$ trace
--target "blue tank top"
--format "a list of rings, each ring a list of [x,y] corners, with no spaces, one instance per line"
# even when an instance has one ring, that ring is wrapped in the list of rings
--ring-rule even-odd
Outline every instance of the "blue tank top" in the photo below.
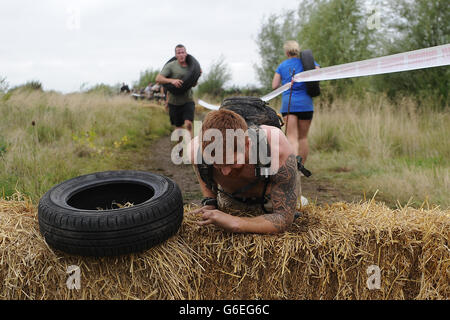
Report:
[[[292,90],[292,95],[291,99],[290,112],[306,112],[314,110],[312,98],[307,94],[306,89],[306,84],[303,82],[294,82]],[[281,78],[281,84],[283,85],[291,81],[292,71],[295,70],[295,74],[297,74],[304,71],[301,59],[294,57],[284,61],[280,64],[276,70],[276,73],[280,74]],[[291,90],[286,90],[282,95],[282,106],[280,111],[287,114],[288,110],[289,98]],[[315,62],[316,66],[319,65]]]

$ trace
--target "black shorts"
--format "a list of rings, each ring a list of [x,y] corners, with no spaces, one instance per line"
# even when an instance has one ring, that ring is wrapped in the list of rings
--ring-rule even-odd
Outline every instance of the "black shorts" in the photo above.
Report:
[[[177,127],[182,127],[184,124],[185,120],[188,120],[193,121],[194,119],[195,103],[193,102],[188,102],[183,105],[176,105],[168,104],[170,120],[172,125],[176,126]]]
[[[289,114],[297,116],[299,120],[312,120],[314,111],[308,111],[306,112],[290,112]],[[282,113],[282,116],[284,117],[289,113]]]

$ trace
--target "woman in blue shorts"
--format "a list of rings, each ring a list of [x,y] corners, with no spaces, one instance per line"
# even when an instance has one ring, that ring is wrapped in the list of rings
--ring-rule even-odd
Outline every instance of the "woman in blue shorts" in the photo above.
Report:
[[[281,110],[285,123],[288,123],[287,132],[287,137],[297,154],[302,157],[302,163],[306,161],[308,155],[309,149],[307,137],[312,120],[314,111],[312,98],[307,94],[305,82],[294,82],[292,90],[291,102],[288,115],[288,110],[290,90],[285,91],[282,96],[282,105]],[[286,42],[283,46],[287,59],[280,64],[276,70],[271,87],[275,89],[291,81],[292,77],[292,73],[295,69],[295,74],[304,71],[300,57],[300,47],[297,42],[292,40]],[[320,68],[316,62],[316,69]]]

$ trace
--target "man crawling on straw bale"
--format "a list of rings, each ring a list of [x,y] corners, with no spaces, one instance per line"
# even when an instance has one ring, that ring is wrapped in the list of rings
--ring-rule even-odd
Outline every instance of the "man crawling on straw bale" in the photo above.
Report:
[[[264,125],[258,127],[248,126],[243,117],[230,110],[222,109],[208,113],[203,122],[200,134],[190,142],[190,160],[194,159],[194,169],[204,197],[201,208],[189,213],[200,215],[200,220],[196,222],[200,226],[213,224],[229,232],[270,234],[283,232],[292,224],[296,213],[297,197],[297,163],[294,151],[283,132],[275,127]],[[267,153],[264,159],[264,147]]]

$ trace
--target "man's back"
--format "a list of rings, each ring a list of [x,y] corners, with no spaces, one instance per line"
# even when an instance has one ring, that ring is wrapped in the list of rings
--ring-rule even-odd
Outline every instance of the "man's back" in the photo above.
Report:
[[[280,167],[284,165],[287,159],[292,152],[292,148],[282,131],[278,128],[266,125],[261,125],[260,128],[266,136],[268,144],[270,148],[271,162],[271,174],[276,175]],[[213,169],[213,180],[225,190],[230,193],[240,189],[245,185],[255,180],[255,164],[247,163],[241,168],[235,168],[228,174],[224,175],[221,171],[216,168]],[[199,145],[199,137],[197,136],[192,140],[191,147],[191,163],[198,163],[199,159],[197,158]],[[254,187],[241,195],[246,196],[253,197],[261,194],[262,189],[264,186],[264,181],[263,180]],[[270,192],[270,182],[267,191]]]
[[[204,150],[206,159],[212,160],[212,167],[203,164],[194,166],[204,198],[202,202],[203,207],[195,211],[202,214],[202,220],[197,223],[203,225],[213,224],[231,232],[268,233],[277,233],[285,231],[293,222],[296,210],[297,196],[296,180],[298,175],[296,158],[292,148],[283,132],[278,128],[265,125],[261,125],[254,136],[244,118],[232,110],[220,109],[208,113],[203,122],[200,137],[192,142],[190,156],[198,163],[203,163],[197,159],[201,145]],[[259,162],[264,157],[260,157],[254,163],[250,155],[255,152],[251,143],[258,145],[258,150],[264,150],[263,146],[269,144],[270,156],[270,164]],[[255,204],[263,211],[253,212],[257,215],[248,218],[226,212],[232,207],[239,209],[235,213],[243,213],[252,208]],[[215,178],[222,186],[206,182],[203,177],[210,176],[213,167],[216,174]],[[263,187],[259,196],[250,198],[246,197],[246,193],[250,194],[252,189],[260,187],[262,182]],[[229,136],[230,130],[235,133],[247,131],[248,135],[242,139],[235,135]],[[229,163],[225,163],[215,156],[218,152],[226,155],[225,159],[233,160]],[[266,143],[258,134],[265,133],[267,137]],[[220,138],[220,134],[224,137],[223,144],[215,140]],[[236,191],[237,184],[247,184]],[[233,189],[232,193],[226,192],[223,187]],[[234,207],[233,202],[240,202],[239,207]],[[237,148],[232,147],[237,143]]]

